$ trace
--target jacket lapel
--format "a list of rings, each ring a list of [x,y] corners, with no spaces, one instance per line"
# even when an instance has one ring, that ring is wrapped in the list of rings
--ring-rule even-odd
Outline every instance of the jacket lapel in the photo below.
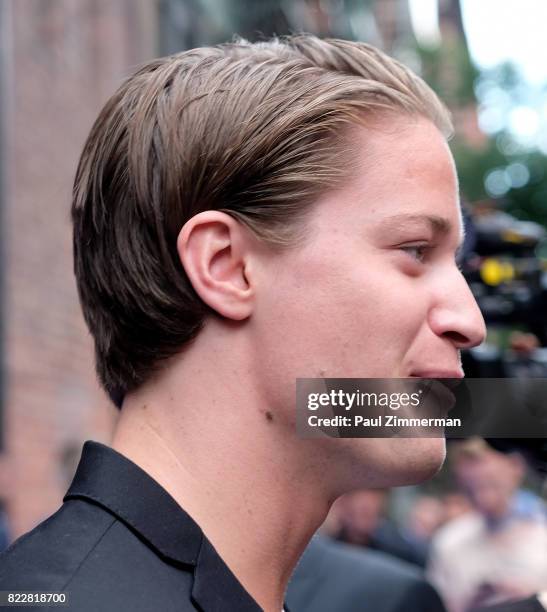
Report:
[[[195,570],[192,594],[192,600],[205,612],[261,612],[261,608],[247,592],[221,558],[206,537],[203,536]]]

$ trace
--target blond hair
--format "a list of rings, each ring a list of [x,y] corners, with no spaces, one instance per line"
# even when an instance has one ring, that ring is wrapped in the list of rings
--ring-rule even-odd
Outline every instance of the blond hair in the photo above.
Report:
[[[300,235],[306,215],[321,192],[337,186],[348,174],[351,146],[346,127],[382,113],[428,117],[446,137],[452,130],[448,112],[430,88],[409,69],[368,44],[301,35],[252,44],[242,40],[215,47],[195,49],[152,61],[126,80],[104,107],[92,129],[82,153],[75,180],[73,206],[75,272],[84,316],[95,341],[97,373],[112,398],[138,387],[162,360],[176,353],[200,331],[208,311],[191,286],[177,257],[176,238],[185,221],[204,209],[221,209],[244,223],[261,238],[280,247],[293,245]]]

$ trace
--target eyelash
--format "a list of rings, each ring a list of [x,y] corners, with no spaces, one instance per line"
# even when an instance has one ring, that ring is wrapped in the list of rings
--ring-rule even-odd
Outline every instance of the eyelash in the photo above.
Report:
[[[416,245],[405,245],[398,248],[403,251],[409,255],[412,259],[419,263],[423,263],[424,260],[428,252],[433,248],[431,245],[423,244]],[[413,255],[411,251],[418,251],[422,253],[418,256]]]
[[[434,245],[424,244],[420,244],[416,245],[405,245],[398,248],[403,251],[409,255],[412,259],[418,263],[422,264],[424,260],[427,255],[434,247]],[[461,273],[463,273],[463,260],[461,259],[461,255],[458,250],[455,256],[455,260],[456,266]],[[421,255],[417,257],[411,254],[409,251],[414,251],[421,251]]]

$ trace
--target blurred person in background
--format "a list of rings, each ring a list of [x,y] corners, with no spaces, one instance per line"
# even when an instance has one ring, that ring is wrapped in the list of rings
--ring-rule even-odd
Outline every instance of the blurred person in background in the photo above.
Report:
[[[361,546],[380,551],[421,567],[425,567],[427,556],[427,546],[418,538],[409,537],[390,519],[386,515],[386,508],[389,492],[385,490],[360,490],[348,494],[339,500],[340,506],[340,529],[336,536],[338,540],[351,544]]]
[[[438,531],[433,541],[428,574],[441,594],[450,612],[462,612],[478,607],[506,600],[522,598],[544,589],[547,584],[547,516],[544,502],[531,492],[520,489],[525,475],[525,463],[517,453],[505,455],[494,450],[482,439],[472,439],[455,445],[451,454],[451,465],[456,479],[473,507],[473,511],[451,521]]]
[[[467,513],[472,511],[473,507],[468,497],[458,490],[450,490],[442,495],[441,499],[443,506],[443,524],[451,521],[462,516]]]
[[[415,499],[401,528],[401,532],[407,541],[411,542],[414,548],[420,552],[425,564],[429,555],[429,549],[432,538],[436,532],[447,519],[446,509],[444,499],[428,495],[420,495]]]
[[[196,49],[150,62],[129,78],[105,105],[85,145],[76,176],[73,203],[75,273],[84,315],[94,340],[99,380],[121,410],[111,446],[86,441],[76,475],[58,512],[13,544],[0,558],[0,590],[68,591],[70,610],[219,610],[279,612],[295,564],[336,498],[352,490],[412,484],[435,475],[445,458],[444,438],[300,439],[296,433],[294,380],[298,377],[462,377],[460,350],[480,344],[484,337],[484,320],[455,260],[463,236],[457,178],[446,138],[452,130],[447,112],[431,89],[408,69],[367,44],[299,36],[255,44],[240,41],[218,47]]]
[[[540,348],[540,342],[536,335],[517,331],[513,331],[509,336],[508,343],[508,349],[505,356],[505,363],[508,376],[512,377],[529,378],[536,377],[541,378],[547,376],[547,364],[544,359],[538,357],[545,351]]]
[[[488,444],[493,448],[505,454],[519,452],[526,458],[528,466],[532,469],[534,475],[539,477],[540,487],[542,482],[545,490],[547,469],[546,461],[547,461],[545,439],[528,439],[518,438],[516,439],[487,439]],[[514,599],[490,606],[481,606],[472,610],[472,612],[545,612],[547,608],[547,583],[542,590],[531,596],[519,599]],[[528,502],[535,506],[538,502],[538,496],[527,494]],[[542,502],[544,508],[546,503]]]

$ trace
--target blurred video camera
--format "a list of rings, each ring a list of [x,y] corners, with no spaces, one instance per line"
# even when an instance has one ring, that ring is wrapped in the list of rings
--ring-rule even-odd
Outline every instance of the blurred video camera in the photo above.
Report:
[[[473,213],[465,218],[466,236],[462,254],[461,267],[487,323],[524,324],[538,337],[542,346],[547,343],[547,232],[543,226],[533,222],[521,221],[506,213],[498,210],[478,207]]]
[[[486,202],[474,207],[472,215],[464,215],[466,237],[462,251],[460,265],[487,323],[511,327],[518,325],[525,326],[529,332],[512,332],[509,338],[509,347],[503,350],[491,345],[485,345],[466,352],[463,356],[464,369],[468,377],[515,378],[522,379],[547,378],[547,273],[547,232],[543,226],[533,222],[521,221]],[[487,439],[490,445],[502,452],[519,451],[526,457],[533,468],[547,477],[547,439],[541,438],[534,439],[516,438],[512,439]],[[547,416],[547,408],[543,405],[527,407],[533,411],[539,410]],[[534,385],[531,379],[526,385]]]

